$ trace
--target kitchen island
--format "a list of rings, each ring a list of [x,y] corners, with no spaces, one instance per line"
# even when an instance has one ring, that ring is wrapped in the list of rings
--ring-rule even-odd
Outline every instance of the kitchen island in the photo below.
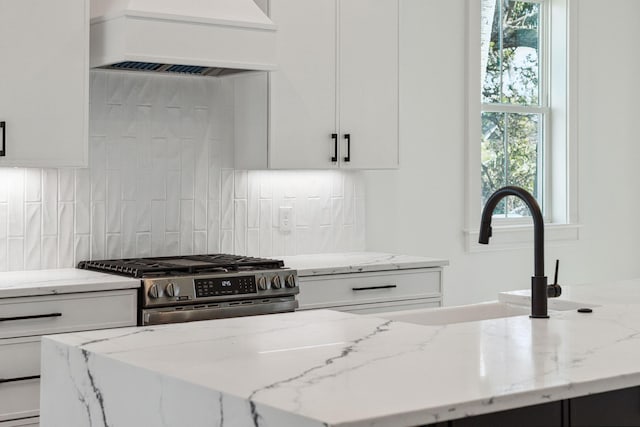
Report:
[[[329,426],[401,426],[422,425],[575,398],[640,385],[640,312],[637,305],[605,304],[586,314],[573,311],[553,312],[548,321],[521,316],[437,326],[425,326],[325,310],[137,328],[83,332],[43,338],[41,426]]]

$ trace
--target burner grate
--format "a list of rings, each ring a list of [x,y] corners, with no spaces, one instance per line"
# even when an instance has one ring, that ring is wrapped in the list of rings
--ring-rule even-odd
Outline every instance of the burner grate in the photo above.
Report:
[[[277,269],[284,267],[284,262],[280,260],[225,254],[209,254],[205,255],[197,255],[164,257],[82,261],[78,264],[78,268],[102,272],[113,273],[138,278],[154,276],[162,276],[191,274],[209,272],[248,271],[254,270]]]

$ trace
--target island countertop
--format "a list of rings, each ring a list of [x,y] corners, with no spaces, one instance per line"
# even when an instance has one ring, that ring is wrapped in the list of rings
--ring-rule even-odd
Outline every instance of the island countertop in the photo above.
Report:
[[[424,326],[323,310],[137,328],[83,332],[43,337],[41,426],[126,426],[149,425],[178,426],[404,426],[425,424],[640,385],[640,312],[637,305],[609,305],[594,308],[593,313],[554,312],[549,320],[521,316],[439,326]]]

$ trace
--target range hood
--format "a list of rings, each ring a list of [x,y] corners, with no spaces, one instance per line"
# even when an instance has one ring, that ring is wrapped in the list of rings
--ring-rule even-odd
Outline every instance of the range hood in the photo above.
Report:
[[[275,25],[252,0],[91,0],[90,59],[90,68],[100,68],[210,76],[220,76],[245,71],[276,69]]]

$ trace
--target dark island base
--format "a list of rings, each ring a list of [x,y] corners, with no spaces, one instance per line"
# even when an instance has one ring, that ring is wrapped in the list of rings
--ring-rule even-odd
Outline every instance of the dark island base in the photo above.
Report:
[[[630,388],[601,393],[570,399],[475,416],[432,424],[423,427],[587,427],[609,427],[640,426],[640,387]]]

